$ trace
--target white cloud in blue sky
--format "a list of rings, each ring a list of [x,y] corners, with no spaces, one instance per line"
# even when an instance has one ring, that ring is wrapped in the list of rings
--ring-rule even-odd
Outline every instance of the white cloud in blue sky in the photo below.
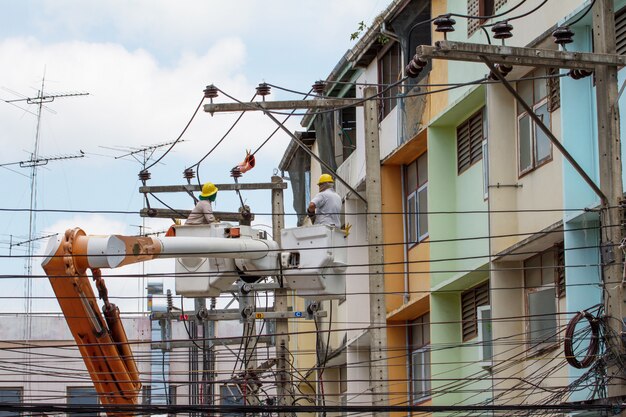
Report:
[[[48,105],[54,112],[44,111],[41,126],[40,155],[47,156],[74,154],[83,149],[88,158],[51,163],[38,171],[38,209],[139,211],[143,206],[137,175],[141,167],[137,161],[113,158],[125,150],[175,140],[201,99],[203,87],[211,82],[241,100],[250,100],[258,83],[264,81],[307,93],[315,80],[326,77],[352,43],[348,38],[362,19],[368,23],[388,4],[379,0],[267,1],[184,1],[143,0],[127,1],[28,0],[2,3],[0,23],[0,98],[6,100],[21,98],[12,91],[28,96],[36,95],[45,69],[47,93],[89,92],[90,96],[58,99]],[[182,169],[193,164],[215,144],[236,118],[236,114],[209,116],[200,111],[180,145],[152,170],[150,185],[183,184]],[[245,149],[256,149],[277,126],[260,114],[246,114],[233,132],[200,167],[201,181],[230,182],[229,169],[243,158]],[[28,159],[33,147],[36,117],[0,101],[0,164]],[[130,225],[142,224],[138,215],[104,215],[79,217],[71,213],[39,213],[37,224],[39,234],[65,231],[58,228],[73,224],[91,233],[128,225],[124,233],[137,232]],[[8,243],[27,239],[29,218],[25,212],[0,212],[0,266],[4,274],[23,275],[23,259],[8,257]],[[1,208],[29,208],[29,171],[14,165],[0,171],[3,193]],[[259,153],[257,167],[242,180],[248,182],[268,182],[290,139],[280,132]],[[257,192],[243,195],[255,212],[270,212],[269,193]],[[238,203],[234,195],[219,194],[218,210],[235,211]],[[174,207],[189,208],[193,202],[186,196],[162,196]],[[22,290],[20,280],[5,281],[6,293],[18,297]],[[2,304],[0,311],[17,311],[23,303],[17,299]],[[35,294],[46,294],[47,280],[38,279]],[[269,99],[298,98],[274,89]],[[286,123],[291,130],[299,129],[297,117]],[[148,227],[164,227],[163,221],[147,221]],[[12,247],[12,255],[23,255],[23,247]],[[35,108],[25,103],[16,103],[34,112]]]

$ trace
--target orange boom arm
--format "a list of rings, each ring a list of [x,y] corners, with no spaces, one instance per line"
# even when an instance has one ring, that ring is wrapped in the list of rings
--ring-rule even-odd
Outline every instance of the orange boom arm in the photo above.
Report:
[[[43,261],[42,266],[49,279],[72,334],[103,405],[130,405],[137,404],[141,386],[138,369],[119,315],[119,310],[115,305],[108,302],[105,286],[98,269],[91,266],[87,254],[87,238],[81,228],[67,230],[64,237],[55,242],[50,243],[47,258]],[[123,239],[129,253],[134,254],[123,259],[117,266],[152,259],[152,241],[148,238],[128,237]],[[91,271],[104,304],[104,315],[98,306],[92,286],[86,274],[88,267]],[[115,412],[116,417],[122,415]]]

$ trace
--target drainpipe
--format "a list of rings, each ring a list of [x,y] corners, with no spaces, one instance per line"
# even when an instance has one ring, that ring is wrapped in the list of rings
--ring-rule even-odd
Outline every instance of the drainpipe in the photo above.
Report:
[[[388,30],[385,21],[381,22],[380,31],[381,34],[390,38],[398,42],[400,42],[400,38],[394,33]]]

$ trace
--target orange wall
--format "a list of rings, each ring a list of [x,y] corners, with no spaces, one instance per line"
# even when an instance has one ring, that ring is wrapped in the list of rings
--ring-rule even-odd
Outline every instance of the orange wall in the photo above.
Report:
[[[384,245],[384,262],[386,302],[386,308],[387,312],[393,311],[401,306],[403,302],[404,282],[404,252],[402,243],[404,239],[402,207],[401,167],[396,165],[382,165],[381,171],[383,238]],[[390,243],[399,243],[391,246]]]
[[[388,370],[389,386],[387,387],[389,392],[389,405],[406,405],[408,392],[407,388],[408,386],[407,381],[408,377],[407,370],[407,361],[406,330],[404,325],[399,323],[387,326],[388,362]],[[406,416],[406,413],[398,412],[390,414],[392,416]]]
[[[430,289],[429,262],[430,253],[428,239],[409,249],[408,256],[409,283],[410,301],[411,302],[424,297],[428,297]]]

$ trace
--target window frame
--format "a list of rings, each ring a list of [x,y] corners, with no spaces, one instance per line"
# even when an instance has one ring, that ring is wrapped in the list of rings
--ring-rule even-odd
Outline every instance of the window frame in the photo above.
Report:
[[[469,116],[456,126],[456,154],[457,176],[459,176],[471,168],[475,164],[484,159],[483,151],[483,142],[487,139],[485,130],[486,111],[486,107],[482,106],[480,109]],[[467,125],[469,130],[468,135],[468,141],[469,163],[463,166],[460,165],[459,129],[466,126]],[[481,134],[480,138],[472,138],[471,133],[471,126],[475,123],[474,119],[480,115]],[[472,156],[472,150],[474,146],[480,148],[480,155],[474,158]]]
[[[491,306],[490,286],[489,279],[462,292],[459,299],[460,307],[460,321],[462,342],[466,342],[475,339],[478,335],[478,308],[487,305]],[[471,323],[467,323],[470,321],[465,319],[463,313],[466,309],[464,305],[464,299],[470,301],[472,305]],[[485,286],[486,288],[487,298],[486,303],[479,304],[479,301],[477,295],[479,291],[483,291]],[[466,335],[466,326],[472,324],[475,330]],[[469,300],[464,296],[472,294]]]
[[[431,366],[430,343],[412,351],[411,352],[411,391],[412,403],[415,404],[423,402],[431,398],[432,392],[431,371]],[[420,372],[419,379],[415,380],[415,369],[418,365]],[[415,395],[418,393],[422,395]],[[419,356],[419,362],[417,359]]]
[[[18,386],[12,387],[8,386],[0,387],[0,392],[10,392],[8,391],[14,392],[18,394],[18,401],[14,404],[23,404],[24,398],[24,388]],[[18,411],[13,412],[9,411],[0,411],[0,416],[6,417],[10,417],[21,416],[24,414]]]
[[[378,91],[380,95],[379,105],[379,112],[378,123],[382,122],[396,107],[398,103],[398,96],[400,91],[398,84],[386,91],[386,84],[392,84],[396,82],[398,77],[402,74],[403,69],[402,62],[402,52],[400,43],[392,40],[388,46],[379,54],[377,61],[378,78],[379,86]],[[389,55],[389,66],[388,71],[392,72],[392,60],[394,49],[397,53],[397,74],[390,73],[386,77],[385,66],[385,60]]]
[[[101,402],[99,396],[97,392],[93,386],[66,386],[66,402],[67,406],[76,405],[70,401],[73,398],[80,398],[80,396],[70,394],[70,391],[78,390],[79,391],[89,391],[90,397],[92,393],[96,400],[96,404],[87,403],[83,405],[96,405],[100,406]],[[65,414],[69,417],[75,416],[79,417],[100,416],[101,413],[72,412],[68,412]],[[78,404],[83,404],[82,402]]]
[[[520,104],[516,101],[516,146],[517,156],[518,178],[520,178],[531,172],[540,168],[553,160],[553,144],[548,139],[549,147],[549,152],[546,157],[539,159],[537,155],[537,134],[538,126],[525,109],[521,108]],[[537,70],[533,70],[525,75],[516,85],[516,90],[519,94],[519,83],[526,81],[531,82],[532,98],[532,103],[526,103],[531,106],[533,113],[537,114],[537,110],[545,105],[549,119],[548,123],[543,122],[552,132],[552,113],[560,107],[551,108],[550,97],[552,93],[551,88],[547,79],[532,79],[536,74]],[[529,135],[530,147],[529,152],[530,162],[528,167],[522,168],[521,153],[521,144],[522,140],[520,128],[520,120],[527,116],[529,120]],[[535,97],[536,88],[535,83],[544,81],[545,85],[545,96],[539,98]],[[547,75],[551,70],[545,69]]]
[[[523,265],[524,272],[523,276],[524,282],[524,308],[527,318],[525,325],[525,337],[529,355],[533,355],[544,351],[558,347],[560,342],[559,337],[559,287],[559,258],[563,249],[563,243],[558,243],[553,246],[530,257],[524,260]],[[537,337],[533,338],[531,334],[532,326],[533,322],[537,320],[533,318],[534,314],[531,310],[531,306],[530,297],[535,294],[547,291],[553,291],[554,294],[553,301],[554,312],[552,317],[554,322],[555,334],[549,340],[541,341],[537,341]],[[528,282],[528,271],[532,268],[537,268],[528,264],[537,258],[539,259],[540,277],[539,285],[531,286]],[[544,264],[543,259],[547,254],[552,254],[552,266]],[[540,317],[538,320],[546,320],[546,317]]]
[[[427,312],[407,322],[410,330],[410,342],[408,346],[410,362],[409,370],[410,372],[410,396],[412,404],[422,403],[430,398],[432,394],[431,367],[431,357],[430,350],[431,346],[430,329],[430,312]],[[420,368],[418,378],[416,379],[416,367]],[[419,342],[414,344],[415,336],[419,337]],[[418,328],[420,333],[415,333]]]
[[[491,305],[482,305],[477,307],[477,322],[478,332],[477,340],[479,347],[479,361],[481,366],[486,367],[490,367],[492,364],[494,354],[493,349],[493,345],[491,345],[491,355],[487,358],[485,357],[486,353],[485,343],[492,343],[493,339],[493,321]],[[491,326],[489,331],[490,337],[487,341],[484,336],[484,326]],[[484,318],[485,312],[488,312],[490,318],[486,319]]]
[[[403,166],[404,192],[404,197],[406,216],[406,240],[409,244],[409,248],[414,247],[429,237],[428,210],[428,151],[424,151],[410,163]],[[408,190],[409,184],[408,178],[409,174],[409,168],[415,163],[415,177],[416,188],[412,190]],[[425,167],[426,179],[422,181],[419,175],[420,171],[420,160],[424,161]],[[420,195],[426,194],[426,208],[420,208]],[[426,225],[426,231],[422,233],[421,221],[425,221]]]

